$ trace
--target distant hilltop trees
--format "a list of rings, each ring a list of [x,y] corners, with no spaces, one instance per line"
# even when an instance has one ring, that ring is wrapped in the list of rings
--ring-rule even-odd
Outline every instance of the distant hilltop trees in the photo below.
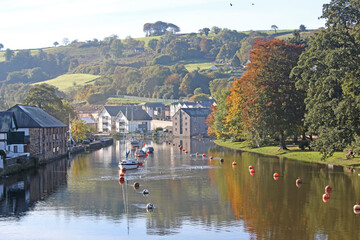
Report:
[[[150,36],[159,36],[164,35],[166,31],[170,31],[174,33],[180,32],[180,28],[176,25],[171,23],[161,22],[163,21],[158,21],[154,23],[145,23],[143,27],[143,31],[145,32],[147,37]]]

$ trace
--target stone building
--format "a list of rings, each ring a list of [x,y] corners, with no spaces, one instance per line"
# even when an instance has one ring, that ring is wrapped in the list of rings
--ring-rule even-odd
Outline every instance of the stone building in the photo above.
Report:
[[[180,108],[175,114],[172,119],[173,123],[173,133],[174,137],[182,137],[205,136],[209,135],[207,133],[208,127],[206,124],[207,117],[211,112],[211,108]]]
[[[59,120],[37,107],[18,105],[16,105],[6,111],[10,112],[14,112],[15,117],[19,133],[20,132],[24,132],[24,145],[25,143],[24,151],[30,153],[30,156],[36,157],[42,160],[53,159],[65,155],[67,152],[67,126]]]

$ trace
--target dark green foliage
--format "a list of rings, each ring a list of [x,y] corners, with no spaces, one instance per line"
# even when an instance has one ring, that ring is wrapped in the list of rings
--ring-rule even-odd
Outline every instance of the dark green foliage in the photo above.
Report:
[[[155,65],[159,64],[162,65],[170,65],[172,63],[172,59],[171,56],[167,55],[159,55],[161,56],[156,56],[158,57],[154,58],[153,63]]]
[[[234,67],[241,67],[242,65],[239,59],[235,54],[233,58],[231,61],[231,66]]]
[[[310,41],[308,49],[301,56],[298,65],[292,72],[297,78],[297,88],[306,90],[307,96],[305,100],[306,106],[305,124],[308,128],[310,133],[318,136],[315,142],[315,148],[323,153],[324,158],[330,155],[337,150],[341,150],[355,142],[356,137],[360,135],[360,72],[358,66],[359,62],[360,50],[359,20],[360,20],[359,2],[354,0],[333,0],[328,4],[324,5],[322,17],[327,19],[327,24],[328,28],[322,30]]]

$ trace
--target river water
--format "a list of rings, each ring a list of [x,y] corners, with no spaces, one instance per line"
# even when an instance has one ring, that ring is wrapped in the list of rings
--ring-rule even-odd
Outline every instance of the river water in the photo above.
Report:
[[[209,140],[177,139],[172,143],[152,143],[155,151],[145,159],[140,160],[145,164],[137,170],[128,170],[125,174],[125,184],[119,184],[119,174],[118,161],[125,156],[126,147],[125,142],[116,141],[113,145],[94,152],[81,154],[49,164],[42,168],[6,178],[0,179],[0,239],[173,239],[314,239],[360,239],[360,216],[353,213],[353,205],[360,200],[360,173],[341,167],[303,163],[295,161],[226,149],[216,146]],[[324,202],[322,197],[326,185],[331,185],[330,201]],[[150,212],[146,210],[146,203],[154,203],[154,209]],[[299,176],[304,183],[297,187],[295,181]],[[251,176],[248,165],[254,166],[255,174]],[[179,149],[178,144],[182,144],[189,154]],[[275,171],[281,176],[276,180],[272,179]],[[135,181],[141,185],[139,189],[132,188]],[[151,193],[145,197],[142,193],[145,188]],[[237,165],[233,166],[232,161],[236,161]]]

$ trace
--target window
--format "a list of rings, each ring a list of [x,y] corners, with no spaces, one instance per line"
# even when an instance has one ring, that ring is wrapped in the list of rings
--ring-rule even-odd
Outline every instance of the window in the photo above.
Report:
[[[17,153],[18,151],[18,146],[14,146],[14,153]]]
[[[187,128],[185,128],[185,131],[187,131]]]

